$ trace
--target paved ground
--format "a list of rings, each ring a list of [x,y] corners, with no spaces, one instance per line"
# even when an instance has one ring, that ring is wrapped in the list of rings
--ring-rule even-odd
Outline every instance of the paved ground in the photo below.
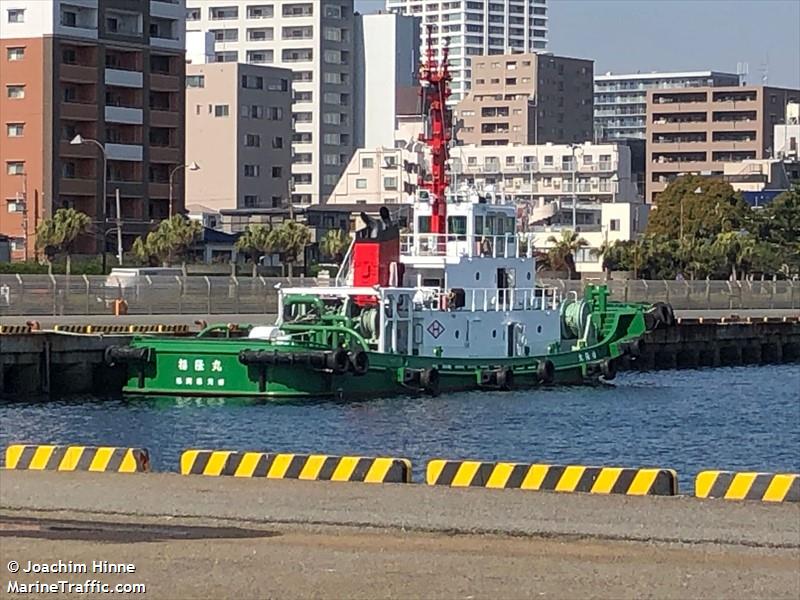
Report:
[[[799,598],[800,592],[800,506],[669,498],[630,498],[499,490],[431,488],[419,485],[380,485],[244,480],[229,478],[183,477],[171,474],[131,475],[0,472],[0,583],[5,591],[9,578],[7,562],[102,561],[135,563],[135,575],[88,575],[106,582],[145,583],[152,598],[221,597],[389,598],[394,597],[457,598],[583,597],[610,598]],[[83,581],[87,575],[20,575],[18,581],[70,579]]]
[[[49,328],[55,325],[80,324],[187,324],[194,327],[196,321],[202,320],[211,323],[241,323],[270,324],[274,323],[275,315],[252,314],[182,315],[171,314],[167,315],[131,315],[116,317],[112,315],[64,316],[59,317],[45,316],[20,316],[0,317],[0,323],[11,325],[23,325],[30,320],[37,320],[43,328]],[[675,310],[676,315],[680,317],[695,317],[714,318],[727,317],[733,314],[743,318],[750,316],[755,318],[767,316],[777,317],[790,316],[800,316],[800,309],[767,309],[745,310],[736,309],[732,310]]]

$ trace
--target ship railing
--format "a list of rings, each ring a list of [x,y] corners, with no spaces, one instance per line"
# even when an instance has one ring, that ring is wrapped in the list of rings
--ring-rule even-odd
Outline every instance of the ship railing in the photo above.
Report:
[[[496,235],[484,235],[417,233],[401,234],[401,254],[406,256],[421,257],[456,256],[471,257],[514,258],[519,257],[517,238],[515,234],[511,233]]]
[[[494,311],[521,310],[557,310],[559,306],[561,297],[560,290],[551,287],[545,288],[519,288],[509,287],[507,288],[475,288],[465,289],[465,308],[471,311],[485,312]]]

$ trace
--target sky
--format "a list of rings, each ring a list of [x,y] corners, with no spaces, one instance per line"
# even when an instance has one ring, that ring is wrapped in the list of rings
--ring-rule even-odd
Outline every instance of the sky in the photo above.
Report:
[[[736,73],[738,63],[748,63],[747,83],[760,84],[765,74],[769,85],[800,88],[800,0],[549,0],[549,50],[557,55],[595,59],[595,74],[608,72],[627,73],[659,71],[714,70]],[[374,12],[385,7],[383,0],[355,0],[356,10],[363,13]]]

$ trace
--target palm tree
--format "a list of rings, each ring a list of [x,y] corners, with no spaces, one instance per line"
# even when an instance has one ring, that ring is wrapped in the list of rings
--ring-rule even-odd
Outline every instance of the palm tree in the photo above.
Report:
[[[150,263],[159,263],[165,266],[174,261],[176,255],[181,256],[184,260],[187,252],[202,232],[203,226],[199,221],[187,219],[182,215],[176,215],[161,222],[156,230],[147,234],[146,238],[139,237],[134,242],[132,249],[134,253],[140,260]]]
[[[571,279],[575,278],[577,274],[574,257],[576,252],[582,248],[588,246],[588,242],[577,233],[570,230],[564,229],[561,233],[561,237],[557,238],[551,235],[547,239],[547,243],[552,245],[548,253],[552,267],[556,269],[568,271]]]
[[[311,231],[304,225],[292,220],[286,220],[270,232],[270,247],[282,255],[284,263],[288,264],[289,268],[289,277],[293,277],[293,265],[309,243],[311,238]]]
[[[53,216],[39,224],[36,230],[36,246],[44,251],[50,266],[55,255],[63,251],[66,257],[66,273],[68,277],[71,272],[71,256],[75,242],[79,236],[87,232],[91,224],[91,218],[86,214],[71,208],[62,208],[57,210]]]
[[[343,229],[329,229],[320,241],[320,249],[323,255],[334,259],[337,263],[341,263],[343,256],[350,244],[350,238]]]
[[[606,238],[598,248],[593,248],[589,251],[591,255],[601,259],[601,268],[607,275],[611,268],[611,264],[610,255],[612,254],[614,246],[616,242],[609,242]]]
[[[252,276],[254,279],[257,275],[257,268],[259,257],[273,251],[270,228],[262,224],[250,224],[238,239],[235,245],[236,249],[248,255],[252,261]]]

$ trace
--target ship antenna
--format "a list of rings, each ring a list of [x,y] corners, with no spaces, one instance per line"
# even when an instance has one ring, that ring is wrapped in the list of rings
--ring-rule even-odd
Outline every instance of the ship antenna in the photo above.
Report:
[[[449,37],[443,40],[441,61],[437,62],[434,53],[432,35],[432,26],[427,25],[427,37],[426,60],[420,71],[420,92],[423,102],[424,117],[427,121],[419,139],[427,145],[431,153],[431,163],[430,178],[420,182],[420,187],[427,190],[432,200],[432,205],[430,225],[431,233],[437,234],[446,234],[446,190],[449,184],[448,169],[451,115],[446,103],[451,93],[450,86],[451,76],[448,63],[449,49]],[[443,235],[439,240],[444,241]]]

